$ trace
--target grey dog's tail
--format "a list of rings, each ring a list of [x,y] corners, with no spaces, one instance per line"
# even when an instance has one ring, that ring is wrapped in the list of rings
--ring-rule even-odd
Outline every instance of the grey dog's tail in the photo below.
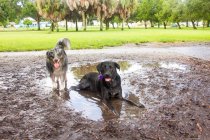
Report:
[[[56,47],[59,47],[64,49],[65,48],[71,49],[70,48],[70,40],[67,38],[62,38],[60,39],[59,39],[56,45]]]

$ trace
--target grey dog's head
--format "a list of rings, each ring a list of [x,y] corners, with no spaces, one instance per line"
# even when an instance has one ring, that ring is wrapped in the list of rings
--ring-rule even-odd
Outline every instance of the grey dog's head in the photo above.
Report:
[[[99,73],[104,77],[102,78],[106,81],[104,82],[111,82],[113,78],[114,80],[117,75],[118,75],[117,70],[118,69],[120,69],[120,65],[118,63],[109,61],[104,61],[106,62],[103,62],[97,65],[97,69]]]
[[[52,49],[48,51],[47,52],[46,54],[47,58],[47,62],[52,64],[55,69],[57,69],[61,67],[66,58],[66,54],[64,48],[70,48],[70,43],[69,39],[65,38],[61,39],[57,42],[57,43],[54,49]]]

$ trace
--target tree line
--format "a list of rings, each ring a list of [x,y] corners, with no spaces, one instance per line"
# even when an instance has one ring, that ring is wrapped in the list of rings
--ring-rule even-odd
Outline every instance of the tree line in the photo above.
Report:
[[[98,19],[100,22],[100,28],[101,32],[104,28],[103,26],[104,24],[106,29],[109,29],[109,25],[112,24],[121,22],[122,27],[121,28],[123,31],[124,27],[124,23],[143,21],[146,29],[149,21],[151,26],[151,27],[163,25],[165,29],[169,23],[176,23],[179,29],[180,27],[181,29],[180,22],[186,22],[186,27],[190,21],[194,29],[196,29],[196,23],[199,21],[203,21],[203,26],[209,27],[210,21],[210,0],[0,0],[0,24],[6,27],[7,23],[12,21],[18,23],[23,17],[29,16],[35,19],[38,23],[38,30],[40,30],[40,24],[39,24],[41,20],[47,20],[51,22],[51,31],[59,30],[58,25],[58,21],[66,20],[66,30],[68,30],[67,21],[71,21],[75,22],[76,26],[76,30],[78,31],[78,21],[83,21],[83,29],[87,31],[87,23],[94,19]]]

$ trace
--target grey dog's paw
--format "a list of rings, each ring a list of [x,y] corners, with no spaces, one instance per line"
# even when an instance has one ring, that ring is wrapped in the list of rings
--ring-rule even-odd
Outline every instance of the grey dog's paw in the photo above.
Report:
[[[145,108],[145,106],[143,104],[139,103],[138,107],[141,108]]]
[[[69,100],[70,98],[69,91],[67,90],[61,90],[60,93],[60,97],[65,100]]]

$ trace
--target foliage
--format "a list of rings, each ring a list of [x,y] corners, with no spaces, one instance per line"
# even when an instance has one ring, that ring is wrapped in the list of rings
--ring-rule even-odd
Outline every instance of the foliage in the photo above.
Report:
[[[20,18],[21,9],[21,5],[18,3],[21,1],[17,0],[0,0],[0,23],[2,23],[5,28],[7,24],[10,21],[15,21],[15,19],[19,20]]]
[[[32,25],[32,21],[28,19],[25,19],[23,22],[23,24],[27,25],[28,28],[30,24],[31,25]]]
[[[55,26],[57,27],[57,31],[58,31],[58,27],[57,22],[63,19],[64,19],[66,13],[66,9],[64,8],[64,4],[62,0],[36,0],[37,9],[38,9],[40,15],[41,15],[45,18],[51,21],[52,22],[51,29],[53,31]]]
[[[191,21],[195,30],[197,26],[194,22],[203,21],[208,27],[210,23],[210,0],[0,0],[0,24],[5,27],[10,22],[18,21],[22,18],[29,16],[37,20],[38,24],[41,19],[40,14],[43,19],[52,21],[52,32],[56,26],[58,31],[57,21],[58,22],[64,19],[68,20],[72,20],[77,23],[81,18],[83,21],[84,31],[87,27],[87,21],[98,18],[100,21],[100,30],[103,30],[103,23],[106,23],[106,27],[108,28],[109,24],[115,22],[116,16],[119,16],[120,20],[116,20],[122,22],[122,31],[124,27],[124,22],[140,21],[144,21],[146,29],[147,27],[147,23],[151,22],[151,27],[158,23],[158,25],[163,24],[165,29],[169,22],[176,23],[180,29],[181,27],[178,23]]]

